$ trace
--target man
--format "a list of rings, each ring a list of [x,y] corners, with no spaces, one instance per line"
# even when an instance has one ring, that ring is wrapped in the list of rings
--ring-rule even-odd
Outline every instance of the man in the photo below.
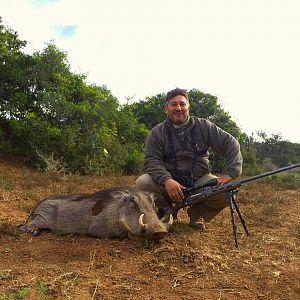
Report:
[[[142,190],[147,190],[154,193],[156,197],[156,204],[160,212],[167,207],[171,208],[173,203],[181,201],[184,197],[182,189],[193,186],[195,184],[202,184],[213,178],[218,178],[211,174],[211,169],[208,157],[208,148],[210,147],[225,158],[226,164],[226,174],[220,176],[217,180],[219,185],[226,184],[241,175],[242,169],[242,157],[239,144],[235,138],[211,122],[207,120],[189,115],[190,104],[188,98],[188,94],[186,90],[177,88],[168,92],[165,100],[164,109],[167,117],[165,121],[154,127],[148,136],[145,147],[145,151],[144,166],[146,173],[139,177],[136,182],[136,187]],[[222,195],[199,204],[195,205],[187,210],[190,220],[190,226],[195,228],[202,229],[206,228],[204,222],[208,222],[227,206],[227,202],[226,197]]]

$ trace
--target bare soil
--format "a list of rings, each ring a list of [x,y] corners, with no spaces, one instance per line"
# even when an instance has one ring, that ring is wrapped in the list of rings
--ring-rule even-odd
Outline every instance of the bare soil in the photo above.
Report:
[[[180,211],[178,221],[173,227],[172,231],[160,243],[112,239],[104,240],[78,235],[58,235],[47,231],[37,238],[27,234],[19,234],[17,226],[24,222],[36,203],[47,196],[58,194],[76,192],[92,192],[114,186],[133,186],[135,177],[98,177],[41,173],[26,166],[21,160],[2,158],[0,162],[0,299],[206,299],[300,299],[300,190],[286,190],[267,183],[258,181],[244,185],[236,198],[251,234],[247,238],[240,223],[237,219],[240,248],[235,248],[232,232],[229,210],[225,209],[209,224],[204,232],[187,227],[188,220],[184,211]]]

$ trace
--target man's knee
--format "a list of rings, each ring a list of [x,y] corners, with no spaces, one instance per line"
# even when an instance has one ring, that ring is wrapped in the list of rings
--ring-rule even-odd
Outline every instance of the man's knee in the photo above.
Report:
[[[200,185],[204,184],[210,180],[211,179],[217,178],[218,177],[210,173],[209,173],[207,174],[206,174],[198,179],[196,182],[196,184]]]
[[[157,183],[154,181],[150,175],[146,173],[140,176],[136,179],[135,186],[137,189],[147,191],[156,193],[159,191],[159,187]]]
[[[225,208],[227,207],[228,203],[226,198],[226,194],[225,193],[205,201],[204,202],[197,205],[192,206],[189,210],[189,215],[191,220],[196,220],[200,218],[202,218],[207,222],[208,222],[213,218],[220,212]],[[211,179],[216,178],[218,177],[216,176],[211,174],[207,174],[202,177],[195,182],[200,185],[205,183]]]
[[[155,203],[158,208],[160,208],[164,209],[167,207],[172,207],[172,204],[166,199],[166,195],[163,192],[160,186],[153,180],[149,174],[144,174],[142,175],[136,179],[135,187],[140,190],[147,191],[153,193],[155,197]]]

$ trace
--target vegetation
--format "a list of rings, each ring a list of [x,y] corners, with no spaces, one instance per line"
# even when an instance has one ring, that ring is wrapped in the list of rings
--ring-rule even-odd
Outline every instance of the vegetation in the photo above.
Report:
[[[0,17],[0,152],[23,156],[33,165],[42,170],[54,170],[60,172],[78,172],[82,174],[132,174],[142,172],[143,152],[144,143],[150,129],[166,117],[161,107],[165,94],[152,95],[139,102],[121,105],[106,87],[87,84],[85,75],[71,72],[66,53],[58,49],[53,43],[49,43],[43,50],[28,54],[23,51],[27,41],[21,40],[15,31],[3,25]],[[241,144],[244,158],[244,169],[246,174],[254,174],[262,170],[264,165],[281,166],[300,161],[300,145],[284,141],[277,134],[269,137],[262,133],[263,142],[257,142],[242,132],[228,113],[223,110],[216,97],[195,89],[190,90],[191,114],[207,118],[237,138]],[[211,152],[211,162],[216,172],[221,172],[224,164],[221,158]]]

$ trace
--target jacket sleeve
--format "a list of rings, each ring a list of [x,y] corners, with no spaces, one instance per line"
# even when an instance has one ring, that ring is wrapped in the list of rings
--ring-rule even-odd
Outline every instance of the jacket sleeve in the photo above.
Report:
[[[207,137],[209,146],[217,153],[223,156],[225,160],[226,164],[226,168],[225,173],[231,177],[236,178],[240,176],[242,172],[242,164],[243,160],[238,141],[231,135],[217,126],[213,123],[205,119],[207,131]]]
[[[146,141],[145,147],[144,168],[146,172],[151,176],[154,181],[161,185],[167,178],[171,178],[171,174],[167,171],[164,164],[163,155],[164,151],[163,150],[163,146],[164,146],[160,140],[156,131],[152,130],[149,135]]]

